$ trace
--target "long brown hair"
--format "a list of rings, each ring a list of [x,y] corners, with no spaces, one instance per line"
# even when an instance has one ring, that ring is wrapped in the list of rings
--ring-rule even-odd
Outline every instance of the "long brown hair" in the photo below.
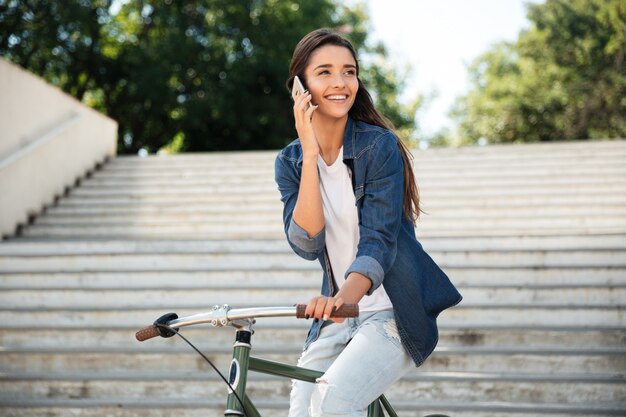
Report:
[[[361,121],[393,131],[397,139],[398,144],[404,163],[404,187],[403,210],[405,216],[414,223],[419,218],[420,210],[419,194],[412,167],[412,157],[407,147],[399,137],[390,121],[376,110],[371,96],[359,79],[359,85],[354,103],[348,114],[355,120]],[[325,45],[333,45],[347,48],[351,53],[356,63],[357,77],[359,73],[359,65],[355,50],[350,42],[338,33],[330,29],[318,29],[305,36],[297,45],[292,56],[287,83],[287,87],[290,92],[296,75],[300,78],[306,89],[306,81],[304,73],[313,52],[318,48]]]

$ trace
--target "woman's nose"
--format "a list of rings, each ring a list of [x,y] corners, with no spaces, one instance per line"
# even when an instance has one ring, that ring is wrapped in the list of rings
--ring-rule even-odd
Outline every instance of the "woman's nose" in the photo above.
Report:
[[[333,78],[332,83],[333,87],[343,87],[345,86],[345,82],[344,77],[340,74],[338,74]]]

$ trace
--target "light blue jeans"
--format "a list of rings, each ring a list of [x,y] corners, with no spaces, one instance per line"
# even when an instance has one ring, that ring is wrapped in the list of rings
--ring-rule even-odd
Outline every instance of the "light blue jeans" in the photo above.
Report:
[[[364,417],[368,405],[377,398],[389,387],[414,367],[414,363],[401,344],[392,310],[375,312],[362,312],[358,318],[350,318],[341,323],[327,324],[322,328],[318,339],[309,345],[300,358],[298,366],[325,372],[315,384],[294,380],[291,393],[289,417]]]

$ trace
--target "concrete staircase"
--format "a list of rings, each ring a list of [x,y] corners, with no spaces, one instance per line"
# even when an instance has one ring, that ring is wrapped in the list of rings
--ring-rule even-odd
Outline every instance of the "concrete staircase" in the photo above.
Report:
[[[184,315],[209,309],[214,304],[227,303],[235,307],[291,304],[306,300],[318,291],[320,278],[319,265],[299,259],[285,244],[281,222],[281,205],[273,179],[274,152],[250,152],[139,158],[118,156],[25,228],[21,237],[0,243],[0,416],[40,417],[221,416],[227,390],[207,365],[178,338],[154,340],[140,344],[134,340],[134,332],[169,310]],[[436,412],[463,417],[486,416],[601,416],[626,414],[626,141],[517,145],[415,151],[415,164],[425,212],[417,228],[419,239],[462,291],[465,302],[440,316],[441,341],[432,358],[387,392],[402,417],[416,417]],[[259,320],[253,342],[256,356],[296,363],[309,322],[282,318]],[[251,396],[268,417],[285,415],[290,382],[253,374],[249,383]],[[183,332],[225,371],[229,361],[233,332],[208,326]]]

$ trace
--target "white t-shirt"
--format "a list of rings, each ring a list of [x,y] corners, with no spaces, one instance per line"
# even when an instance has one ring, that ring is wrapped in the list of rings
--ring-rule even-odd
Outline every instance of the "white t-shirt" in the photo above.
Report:
[[[341,288],[345,280],[345,273],[355,259],[359,240],[358,214],[354,192],[352,188],[351,173],[346,164],[343,163],[343,146],[336,160],[330,166],[326,164],[322,157],[318,155],[318,164],[320,176],[320,188],[323,206],[325,225],[325,241],[330,263],[337,285]],[[365,295],[359,303],[359,311],[378,311],[393,308],[390,300],[382,284],[369,296]]]

